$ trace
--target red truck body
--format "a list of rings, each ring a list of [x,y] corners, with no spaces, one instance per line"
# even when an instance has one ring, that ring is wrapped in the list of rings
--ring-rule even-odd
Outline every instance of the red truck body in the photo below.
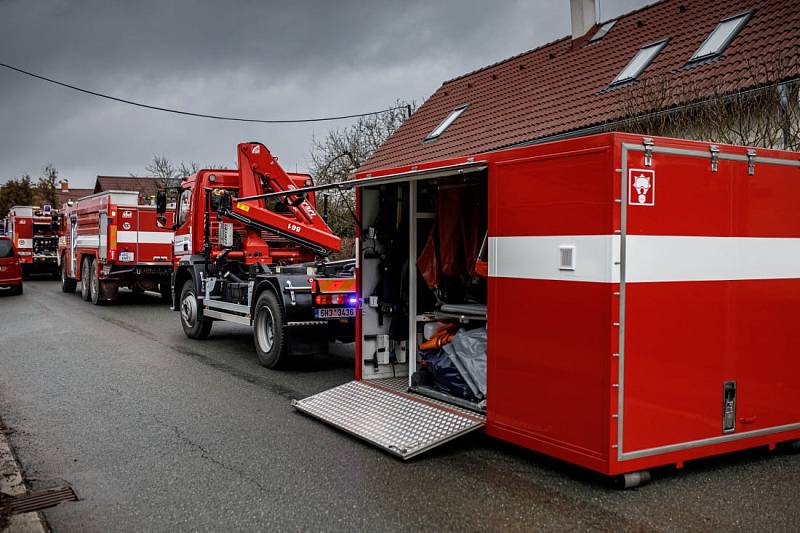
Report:
[[[57,257],[58,231],[58,214],[47,206],[43,208],[34,206],[14,206],[10,208],[5,224],[7,235],[13,240],[21,265],[24,278],[33,273],[55,274],[58,272]]]
[[[406,458],[473,429],[610,476],[620,475],[630,485],[646,479],[646,469],[761,446],[800,440],[800,330],[795,321],[800,302],[800,213],[794,200],[800,193],[800,158],[797,153],[614,133],[480,154],[359,175],[358,211],[363,223],[357,279],[364,303],[376,296],[357,316],[355,381],[296,403],[300,410]],[[473,185],[483,190],[474,203],[451,203],[462,219],[484,220],[485,252],[474,264],[488,263],[483,316],[468,305],[434,300],[418,268],[432,220],[443,223],[436,201],[445,192]],[[487,347],[484,402],[470,405],[446,394],[426,394],[416,377],[426,363],[418,356],[426,322],[449,321],[467,329],[486,323]],[[392,261],[406,264],[409,289],[395,305],[408,311],[382,316],[377,289],[385,264],[374,257],[392,237],[374,229],[392,210],[405,211],[409,250]],[[402,346],[403,364],[379,356],[381,346]],[[389,196],[391,186],[403,193]]]
[[[116,299],[118,287],[127,287],[136,290],[154,290],[169,296],[169,281],[172,271],[173,231],[157,227],[155,207],[138,205],[138,193],[125,191],[109,191],[81,198],[62,215],[62,233],[59,243],[59,257],[63,289],[67,292],[74,291],[78,281],[82,282],[82,297],[95,303]],[[171,223],[173,212],[169,210],[165,215]]]

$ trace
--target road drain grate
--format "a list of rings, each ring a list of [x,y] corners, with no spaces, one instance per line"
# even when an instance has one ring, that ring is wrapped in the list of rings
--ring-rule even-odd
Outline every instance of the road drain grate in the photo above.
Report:
[[[10,497],[5,503],[6,510],[10,514],[17,514],[42,510],[55,506],[63,502],[70,501],[78,501],[78,497],[74,490],[70,487],[55,487],[50,489],[34,492],[23,496],[15,497]]]

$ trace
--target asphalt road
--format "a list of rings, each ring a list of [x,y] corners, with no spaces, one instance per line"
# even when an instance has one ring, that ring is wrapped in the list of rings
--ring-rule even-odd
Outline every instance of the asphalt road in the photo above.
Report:
[[[615,491],[591,473],[480,435],[470,435],[407,464],[293,411],[289,402],[350,380],[352,373],[352,349],[338,347],[336,355],[317,359],[312,366],[278,373],[257,365],[248,328],[216,324],[209,341],[185,339],[176,316],[154,295],[123,294],[119,306],[95,307],[72,294],[62,294],[56,281],[27,282],[23,297],[0,296],[0,417],[14,431],[10,439],[35,490],[67,482],[75,487],[82,501],[63,504],[44,513],[54,531],[410,530],[560,530],[671,531],[702,530],[795,531],[800,527],[800,455],[760,450],[690,463],[683,470],[661,469],[652,484],[627,492]]]

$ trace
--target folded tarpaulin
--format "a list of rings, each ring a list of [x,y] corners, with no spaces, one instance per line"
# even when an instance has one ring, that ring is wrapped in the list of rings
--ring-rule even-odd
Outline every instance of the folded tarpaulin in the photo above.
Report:
[[[450,344],[445,345],[442,349],[454,364],[476,398],[481,399],[486,398],[487,354],[487,333],[485,327],[470,330],[460,329],[453,338]]]
[[[426,363],[426,367],[428,371],[433,378],[436,388],[454,396],[472,401],[475,399],[470,387],[465,380],[463,376],[451,359],[442,349],[420,350],[420,356]]]

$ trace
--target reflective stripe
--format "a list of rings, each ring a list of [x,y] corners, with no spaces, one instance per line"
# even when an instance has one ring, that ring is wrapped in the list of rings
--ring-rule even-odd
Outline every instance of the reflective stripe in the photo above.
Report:
[[[619,235],[590,235],[586,236],[539,236],[489,237],[489,277],[496,277],[591,282],[619,282],[619,266],[612,263],[619,261],[620,239]],[[575,271],[559,270],[559,247],[566,246],[575,246]]]
[[[75,246],[80,247],[99,247],[99,235],[77,235],[75,242]]]
[[[169,232],[129,231],[117,231],[117,243],[129,243],[150,244],[171,244],[173,241],[173,234]]]
[[[789,279],[800,278],[800,238],[669,236],[627,235],[626,240],[626,254],[625,275],[626,283],[651,282],[736,280],[755,279]],[[496,277],[612,283],[619,283],[619,259],[620,237],[616,235],[594,235],[590,236],[547,236],[493,237],[489,239],[489,276]],[[560,246],[574,246],[575,271],[559,270],[559,250]]]

